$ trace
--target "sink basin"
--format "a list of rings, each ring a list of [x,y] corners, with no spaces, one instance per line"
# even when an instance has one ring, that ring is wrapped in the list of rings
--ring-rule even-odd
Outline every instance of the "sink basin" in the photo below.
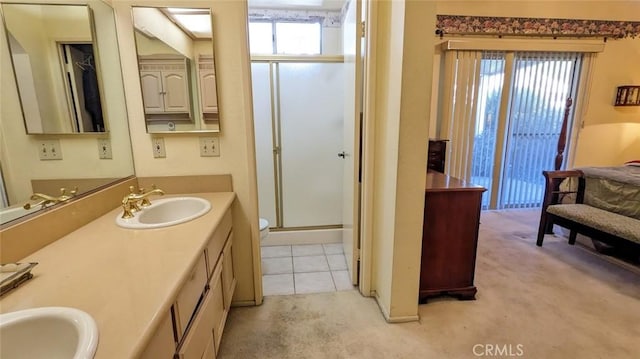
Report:
[[[134,214],[134,218],[125,219],[121,218],[121,213],[119,213],[116,222],[120,227],[135,229],[145,229],[165,227],[187,222],[206,214],[211,208],[210,202],[204,199],[196,197],[173,197],[175,198],[157,199],[149,206]]]
[[[93,358],[98,342],[98,327],[90,315],[78,309],[63,307],[43,307],[12,312],[0,315],[0,357],[15,359],[34,359],[45,358],[50,359],[59,358],[78,359]]]

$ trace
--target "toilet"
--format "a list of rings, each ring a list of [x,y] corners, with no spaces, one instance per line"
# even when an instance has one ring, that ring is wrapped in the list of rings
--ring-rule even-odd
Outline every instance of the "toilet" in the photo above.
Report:
[[[269,223],[266,219],[262,218],[259,218],[259,219],[260,239],[263,240],[268,236],[269,232]]]

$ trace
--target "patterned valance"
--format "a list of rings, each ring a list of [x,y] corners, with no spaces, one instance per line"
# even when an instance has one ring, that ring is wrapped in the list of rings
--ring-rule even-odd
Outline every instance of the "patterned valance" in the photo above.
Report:
[[[296,22],[320,22],[323,27],[340,27],[342,23],[342,16],[341,11],[327,11],[305,10],[292,10],[270,9],[249,9],[249,21],[273,21]]]
[[[471,35],[516,36],[567,37],[601,37],[620,38],[640,36],[640,21],[617,21],[595,20],[569,19],[540,18],[504,17],[492,17],[449,15],[437,15],[436,33],[440,35],[450,34]]]

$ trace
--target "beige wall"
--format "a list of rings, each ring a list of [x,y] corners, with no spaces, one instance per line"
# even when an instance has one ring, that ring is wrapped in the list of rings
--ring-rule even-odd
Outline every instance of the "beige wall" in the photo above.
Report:
[[[377,51],[375,130],[374,186],[372,287],[385,317],[390,321],[404,321],[417,319],[419,277],[420,267],[422,228],[429,106],[431,94],[432,63],[434,42],[432,37],[424,37],[425,29],[432,29],[435,25],[435,5],[431,2],[409,1],[380,1],[378,5],[377,30]]]
[[[597,55],[595,63],[589,100],[584,113],[584,127],[579,131],[574,163],[574,167],[585,166],[608,166],[620,165],[627,161],[640,158],[640,107],[617,107],[613,106],[617,86],[624,85],[640,85],[640,38],[608,41],[604,52]],[[640,3],[636,11],[640,20]]]
[[[178,134],[165,136],[166,158],[158,159],[153,158],[151,140],[152,136],[146,133],[133,33],[130,14],[132,5],[153,6],[171,6],[171,1],[114,1],[118,26],[118,32],[124,76],[129,79],[125,84],[125,89],[135,164],[136,175],[140,177],[219,174],[232,174],[233,187],[237,197],[233,210],[235,241],[234,258],[238,284],[234,297],[236,303],[251,303],[262,300],[260,276],[254,284],[253,270],[259,268],[259,256],[257,197],[250,74],[247,34],[247,6],[245,1],[213,1],[201,0],[179,1],[181,7],[211,8],[216,20],[214,24],[216,65],[221,115],[220,157],[199,157],[199,134]]]
[[[597,166],[618,165],[628,160],[640,158],[640,107],[614,107],[613,103],[617,86],[623,85],[640,84],[640,38],[634,39],[610,40],[606,43],[604,52],[598,54],[593,69],[589,100],[581,119],[575,119],[583,122],[583,128],[579,129],[573,165],[578,166],[593,165]],[[634,1],[515,1],[437,1],[437,14],[449,15],[541,17],[640,21],[640,2]]]
[[[104,101],[110,105],[103,107],[109,128],[109,133],[98,135],[102,137],[107,137],[111,140],[113,159],[109,160],[98,159],[98,150],[97,135],[26,135],[16,86],[13,76],[4,76],[13,72],[4,34],[4,29],[0,35],[0,65],[2,73],[1,80],[0,113],[0,157],[5,182],[9,195],[11,204],[26,203],[32,192],[31,179],[76,178],[102,178],[125,177],[133,174],[133,167],[124,100],[117,41],[115,36],[112,9],[101,1],[57,1],[43,0],[39,3],[89,3],[94,15],[101,69],[106,73],[118,75],[103,77]],[[47,161],[40,161],[38,156],[39,142],[44,139],[59,139],[63,157],[63,160]]]

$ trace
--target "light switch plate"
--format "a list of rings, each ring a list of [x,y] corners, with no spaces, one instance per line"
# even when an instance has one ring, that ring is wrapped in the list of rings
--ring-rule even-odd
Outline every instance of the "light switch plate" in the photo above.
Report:
[[[110,139],[104,138],[103,139],[99,138],[98,140],[98,144],[99,158],[102,159],[112,159],[112,149],[110,141]]]
[[[200,137],[200,157],[220,157],[219,144],[219,137]]]
[[[164,139],[160,137],[156,138],[152,138],[153,152],[154,159],[155,158],[166,158],[166,153],[165,148]]]
[[[56,140],[44,140],[39,142],[39,160],[62,160],[62,154],[59,140],[55,139]]]

